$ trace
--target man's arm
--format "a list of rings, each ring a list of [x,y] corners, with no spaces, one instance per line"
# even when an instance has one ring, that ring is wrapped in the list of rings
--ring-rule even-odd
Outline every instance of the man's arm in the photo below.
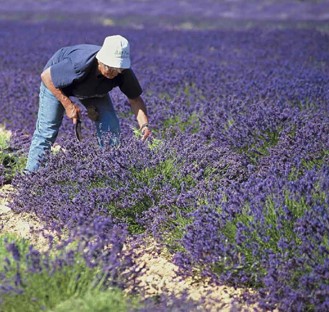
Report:
[[[62,104],[65,110],[68,117],[68,118],[72,119],[73,123],[76,124],[79,117],[80,110],[78,106],[71,101],[62,91],[61,89],[55,87],[52,80],[50,71],[50,67],[49,67],[41,74],[41,78],[43,82],[48,89]]]
[[[148,119],[146,106],[141,96],[137,96],[139,97],[132,99],[128,99],[128,101],[131,106],[131,108],[136,117],[138,123],[143,135],[142,140],[143,141],[145,141],[151,134],[151,132],[148,126]]]

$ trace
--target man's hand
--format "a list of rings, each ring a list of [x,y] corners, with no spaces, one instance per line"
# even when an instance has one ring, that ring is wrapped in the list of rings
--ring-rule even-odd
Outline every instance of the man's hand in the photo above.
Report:
[[[77,105],[72,103],[71,105],[67,105],[67,107],[65,107],[66,114],[68,118],[72,119],[74,125],[75,124],[76,124],[79,118],[80,114],[80,109]]]
[[[142,138],[142,142],[145,142],[147,138],[151,136],[152,133],[151,130],[150,130],[148,125],[145,125],[141,128],[142,136],[143,134]]]

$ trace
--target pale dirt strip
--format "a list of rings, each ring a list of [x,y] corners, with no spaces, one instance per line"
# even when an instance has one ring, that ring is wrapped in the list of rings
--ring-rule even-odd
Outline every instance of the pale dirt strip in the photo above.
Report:
[[[37,218],[31,214],[23,213],[18,214],[13,212],[7,205],[7,201],[13,189],[10,185],[4,185],[0,190],[0,235],[8,233],[12,234],[17,237],[29,240],[31,244],[35,245],[39,250],[45,250],[43,249],[49,245],[46,240],[41,234],[37,235],[35,231],[41,229],[41,225]]]

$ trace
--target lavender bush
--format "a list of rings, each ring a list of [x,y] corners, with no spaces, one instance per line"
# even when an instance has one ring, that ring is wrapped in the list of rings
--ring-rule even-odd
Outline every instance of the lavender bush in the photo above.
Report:
[[[68,237],[59,244],[55,244],[50,236],[48,252],[42,253],[24,241],[13,242],[11,238],[2,238],[0,248],[6,248],[8,256],[4,255],[4,266],[0,271],[3,277],[0,290],[1,296],[1,305],[3,310],[32,311],[54,308],[58,303],[71,299],[75,296],[79,298],[90,292],[98,293],[110,287],[121,288],[133,279],[134,274],[128,274],[128,270],[133,270],[134,266],[132,256],[123,252],[123,245],[126,240],[126,227],[115,224],[108,218],[97,217],[90,223],[82,221],[75,228]],[[93,228],[97,228],[97,235],[95,235]],[[123,305],[125,299],[121,298]]]
[[[62,146],[59,152],[48,155],[46,164],[36,173],[28,176],[17,175],[13,183],[16,190],[11,207],[16,213],[25,212],[33,213],[52,230],[61,232],[77,244],[72,260],[81,257],[90,270],[99,269],[106,278],[103,286],[124,288],[135,276],[126,268],[133,265],[131,254],[124,254],[122,248],[128,237],[137,240],[140,234],[151,235],[169,250],[182,275],[194,274],[211,277],[213,281],[256,290],[257,296],[248,299],[258,300],[261,309],[287,311],[327,311],[329,292],[328,280],[329,190],[328,169],[329,146],[328,41],[327,24],[317,15],[312,24],[300,22],[305,19],[304,10],[310,3],[294,2],[296,10],[292,13],[290,3],[278,3],[299,23],[287,19],[283,25],[278,11],[272,11],[272,17],[280,20],[280,24],[264,23],[270,12],[263,8],[253,20],[263,20],[249,28],[241,28],[238,19],[223,28],[214,6],[229,10],[229,3],[209,1],[209,10],[203,10],[203,21],[192,19],[191,29],[183,30],[184,18],[173,14],[164,14],[155,27],[146,27],[159,12],[155,6],[144,19],[131,19],[120,12],[109,12],[115,26],[101,26],[91,19],[87,24],[68,22],[61,14],[62,22],[40,20],[33,23],[17,21],[0,21],[0,73],[1,123],[13,132],[11,145],[14,155],[26,155],[36,117],[40,73],[48,58],[61,46],[83,42],[100,44],[108,34],[122,33],[131,41],[134,69],[143,87],[155,138],[144,145],[140,142],[134,119],[123,96],[116,89],[112,95],[122,126],[122,146],[117,150],[97,148],[93,126],[83,111],[83,133],[87,139],[79,144],[73,140],[72,125],[65,119],[57,142]],[[165,297],[156,302],[144,303],[143,309],[176,309],[180,311],[193,311],[197,307],[185,298],[174,298],[172,307],[167,306]],[[2,290],[15,291],[12,283],[16,276],[3,271]],[[320,0],[311,12],[325,12],[326,4]],[[4,179],[5,166],[0,166],[0,185]],[[145,11],[145,7],[136,5],[136,15]],[[98,1],[93,10],[104,8]],[[75,16],[79,17],[79,9],[74,7]],[[59,10],[54,2],[47,5]],[[199,3],[192,6],[199,13]],[[29,11],[39,11],[32,5]],[[20,14],[28,11],[22,6]],[[50,251],[59,247],[54,243]],[[246,6],[257,7],[252,2]],[[16,11],[6,7],[6,11]]]

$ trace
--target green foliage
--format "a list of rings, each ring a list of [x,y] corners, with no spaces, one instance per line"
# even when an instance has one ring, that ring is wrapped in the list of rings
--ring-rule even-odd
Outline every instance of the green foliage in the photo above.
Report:
[[[143,233],[146,229],[136,220],[142,213],[150,208],[152,204],[152,199],[148,196],[145,195],[142,199],[139,200],[136,204],[129,207],[118,207],[116,203],[112,203],[106,206],[111,215],[120,220],[127,223],[129,232],[133,234],[138,234]],[[124,198],[120,198],[121,201]]]
[[[182,117],[178,115],[176,115],[165,120],[163,123],[164,128],[167,128],[172,126],[177,127],[183,132],[187,131],[188,127],[191,133],[196,133],[199,131],[200,125],[199,117],[197,112],[193,112],[187,119],[182,119]]]
[[[167,248],[170,253],[180,252],[184,252],[184,249],[181,244],[181,240],[185,234],[187,226],[193,222],[192,217],[189,217],[187,214],[193,210],[185,208],[183,211],[180,207],[175,206],[171,206],[170,208],[172,212],[172,216],[167,221],[163,223],[161,228],[162,238]]]
[[[162,141],[158,139],[154,138],[150,138],[152,139],[148,139],[147,141],[148,147],[151,149],[149,150],[154,150],[160,148],[162,143]]]
[[[0,127],[0,164],[2,164],[4,168],[4,177],[6,182],[10,182],[15,175],[19,172],[22,172],[25,166],[26,161],[26,157],[10,151],[9,146],[10,138],[11,134],[8,130],[7,132],[3,127]]]
[[[303,159],[302,158],[300,166],[297,168],[295,167],[291,169],[291,171],[289,175],[289,180],[294,181],[301,177],[307,170],[318,169],[329,160],[329,150],[323,149],[325,150],[320,151],[317,155],[313,155],[309,160]]]
[[[3,127],[0,126],[0,150],[4,150],[4,149],[8,148],[10,139],[10,135],[11,135],[9,131],[5,131]]]
[[[264,253],[272,252],[273,253],[286,253],[287,258],[291,258],[296,251],[291,249],[287,250],[280,247],[280,240],[286,241],[297,247],[301,243],[297,234],[293,231],[295,223],[310,208],[306,203],[304,198],[297,200],[292,198],[286,191],[283,205],[287,208],[285,210],[281,207],[276,207],[274,199],[269,197],[264,204],[262,211],[262,220],[257,220],[247,203],[241,213],[236,215],[234,219],[226,224],[222,231],[230,244],[234,244],[239,253],[240,257],[239,263],[235,262],[228,257],[215,264],[213,270],[218,274],[228,271],[233,273],[241,270],[250,275],[253,281],[245,286],[252,287],[257,287],[261,286],[260,277],[266,275],[266,271],[261,262]],[[244,227],[243,233],[244,237],[243,241],[237,242],[238,229],[242,226]],[[263,254],[256,253],[252,245],[262,246],[257,250],[262,252]]]
[[[241,149],[240,152],[245,154],[249,159],[251,163],[256,164],[261,157],[268,156],[270,148],[276,146],[279,141],[280,134],[281,130],[279,129],[280,130],[273,131],[269,131],[269,130],[262,133],[256,134],[254,136],[256,143],[252,145],[247,146]]]
[[[83,297],[81,296],[77,297],[73,297],[57,305],[51,312],[106,312],[110,311],[117,312],[125,312],[134,308],[136,309],[139,304],[137,298],[132,299],[124,295],[122,291],[118,289],[109,289],[104,291],[91,290],[85,293]]]
[[[140,233],[145,230],[139,223],[137,219],[141,214],[149,209],[152,205],[157,204],[160,199],[161,193],[159,193],[163,184],[169,184],[179,192],[182,181],[183,182],[192,187],[195,183],[190,175],[182,176],[178,174],[177,166],[180,166],[174,158],[169,158],[153,167],[146,167],[141,170],[134,167],[129,169],[132,175],[129,186],[129,193],[123,192],[120,198],[106,206],[114,217],[124,221],[128,223],[130,232],[133,233]],[[129,207],[118,207],[118,203],[130,197],[133,197],[137,193],[141,186],[142,185],[149,188],[151,195],[146,194],[133,205]],[[164,207],[164,209],[176,209],[173,207]]]
[[[146,141],[147,144],[150,149],[151,150],[155,150],[161,146],[162,140],[158,139],[156,139],[156,135],[157,131],[154,129],[152,129],[152,137],[149,137]],[[135,137],[139,139],[142,139],[142,134],[140,130],[136,128],[134,128],[133,131]]]
[[[50,270],[43,263],[44,259],[46,264],[49,259],[46,255],[41,255],[41,270],[38,272],[32,272],[27,269],[27,265],[24,261],[29,250],[27,241],[11,235],[0,236],[0,260],[2,264],[6,256],[10,262],[6,266],[7,273],[6,274],[7,278],[12,278],[19,274],[21,279],[21,285],[16,285],[19,291],[2,295],[2,301],[0,307],[0,311],[13,312],[33,312],[45,310],[55,312],[68,311],[72,312],[77,311],[127,311],[127,307],[138,306],[138,298],[125,296],[121,290],[113,288],[105,289],[99,279],[100,268],[88,268],[84,261],[76,256],[72,264],[68,264],[64,262],[54,270]],[[15,261],[5,248],[6,242],[15,242],[20,252],[21,257],[21,261]]]
[[[139,181],[147,185],[156,189],[160,189],[161,184],[168,183],[173,187],[179,190],[182,182],[186,182],[188,185],[193,186],[194,182],[191,176],[187,175],[183,176],[177,173],[180,171],[176,169],[180,164],[173,158],[167,158],[166,160],[153,167],[146,167],[141,170],[137,170],[134,168],[131,169],[133,176]],[[159,183],[159,185],[156,184]]]
[[[20,237],[16,235],[7,233],[5,234],[1,234],[0,237],[0,273],[3,272],[4,268],[3,266],[5,258],[7,258],[13,262],[12,258],[11,253],[7,251],[6,245],[9,243],[13,243],[14,242],[17,246],[20,253],[22,255],[26,254],[28,252],[29,246],[30,244],[28,240]],[[11,273],[14,274],[14,271]]]

